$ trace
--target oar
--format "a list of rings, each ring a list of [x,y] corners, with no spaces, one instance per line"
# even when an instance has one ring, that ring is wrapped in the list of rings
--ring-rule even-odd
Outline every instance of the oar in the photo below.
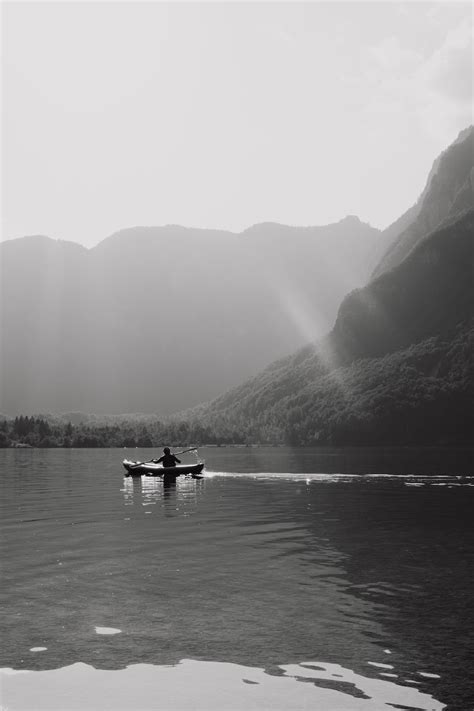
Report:
[[[184,454],[189,452],[193,452],[196,451],[197,453],[197,449],[198,448],[194,447],[178,452],[172,452],[173,456]],[[157,463],[158,460],[154,459],[153,458],[152,462]]]
[[[178,455],[194,451],[197,451],[197,447],[193,447],[173,454]],[[136,462],[130,466],[137,467],[141,465],[146,464],[146,462]],[[149,461],[155,462],[158,461],[153,459]]]

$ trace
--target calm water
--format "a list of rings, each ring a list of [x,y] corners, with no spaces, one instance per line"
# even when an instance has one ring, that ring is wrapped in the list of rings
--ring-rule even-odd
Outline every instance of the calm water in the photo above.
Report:
[[[263,668],[270,674],[282,674],[281,666],[312,660],[339,665],[360,675],[418,689],[454,711],[474,708],[473,568],[474,554],[472,451],[346,450],[211,448],[202,451],[209,475],[201,481],[181,480],[166,488],[158,478],[124,479],[121,458],[150,459],[151,450],[0,450],[2,547],[2,617],[0,667],[19,669],[56,669],[80,661],[101,669],[119,669],[138,662],[156,665],[174,664],[183,659],[218,661]],[[357,698],[356,688],[340,681],[339,688]],[[101,635],[98,628],[114,628],[121,633]],[[337,679],[319,684],[337,688]]]

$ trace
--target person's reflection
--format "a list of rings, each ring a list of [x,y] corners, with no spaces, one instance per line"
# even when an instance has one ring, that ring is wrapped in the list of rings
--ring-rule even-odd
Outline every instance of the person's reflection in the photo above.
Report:
[[[163,498],[164,512],[167,517],[175,516],[177,513],[177,478],[164,476],[163,479]]]
[[[163,495],[165,499],[171,497],[172,495],[176,496],[176,477],[163,477]]]
[[[162,499],[163,495],[161,479],[154,477],[148,477],[142,476],[140,479],[142,505],[155,505]]]

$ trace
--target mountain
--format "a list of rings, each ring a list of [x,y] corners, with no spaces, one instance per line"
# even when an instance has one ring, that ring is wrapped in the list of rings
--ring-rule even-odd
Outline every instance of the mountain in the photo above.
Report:
[[[257,376],[208,404],[200,406],[180,416],[192,426],[196,422],[219,441],[254,441],[299,444],[389,444],[469,442],[472,435],[474,382],[472,351],[474,344],[472,272],[474,239],[474,212],[471,208],[424,238],[400,264],[346,297],[341,306],[334,328],[325,339],[305,347],[292,356],[274,363]]]
[[[442,338],[448,324],[452,328],[457,308],[462,315],[469,310],[464,302],[468,287],[458,274],[455,248],[465,231],[457,217],[473,206],[473,127],[469,128],[436,160],[419,201],[382,233],[352,216],[325,227],[294,227],[270,223],[258,224],[241,233],[186,228],[178,226],[131,228],[117,232],[90,250],[73,243],[52,240],[42,235],[0,243],[1,293],[0,324],[0,410],[10,415],[43,412],[155,413],[160,416],[188,408],[215,397],[252,376],[272,361],[289,355],[307,343],[319,342],[319,356],[312,359],[312,374],[299,372],[298,365],[314,347],[310,346],[281,364],[291,388],[307,387],[320,372],[348,367],[357,359],[380,358],[433,337]],[[425,249],[425,240],[432,245],[449,233],[454,244],[443,247],[439,268],[421,266],[420,260],[437,259],[435,247]],[[343,297],[347,294],[330,337],[321,338],[334,324]],[[372,272],[374,278],[367,288],[352,292],[366,283]],[[269,381],[264,396],[273,397]],[[431,299],[438,304],[438,310],[428,308]],[[431,292],[424,280],[435,280]],[[436,293],[444,293],[444,303],[438,301]],[[276,366],[271,366],[268,378],[272,380]]]
[[[379,245],[386,245],[386,249],[372,275],[376,277],[398,265],[427,234],[461,212],[474,206],[474,126],[462,130],[456,140],[434,161],[425,187],[417,203],[382,233]]]
[[[264,222],[240,233],[179,227],[138,227],[120,231],[89,250],[74,243],[54,240],[39,235],[0,243],[1,292],[0,411],[10,414],[74,411],[102,413],[142,412],[164,414],[186,408],[213,397],[248,378],[272,360],[284,356],[332,327],[342,298],[350,290],[365,283],[371,271],[380,232],[354,217],[323,227],[292,227]]]
[[[211,402],[181,414],[176,418],[186,421],[191,433],[198,424],[216,441],[253,441],[300,444],[391,444],[453,442],[468,442],[472,438],[474,373],[471,354],[474,343],[473,318],[474,163],[473,148],[474,128],[469,127],[435,160],[423,192],[418,201],[381,234],[376,246],[379,260],[369,284],[348,294],[341,304],[335,324],[329,335],[272,364],[255,377]]]

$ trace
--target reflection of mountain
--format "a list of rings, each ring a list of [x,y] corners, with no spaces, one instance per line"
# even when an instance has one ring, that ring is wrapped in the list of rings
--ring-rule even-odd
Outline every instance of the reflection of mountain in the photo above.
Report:
[[[44,411],[141,412],[167,413],[209,399],[256,372],[273,359],[289,352],[331,327],[344,293],[364,283],[373,267],[379,232],[351,216],[338,223],[324,227],[295,228],[272,224],[258,224],[241,234],[178,227],[138,228],[121,231],[90,250],[71,243],[53,241],[45,237],[29,237],[0,244],[1,284],[1,410],[10,414]]]
[[[437,161],[420,204],[401,220],[402,232],[375,272],[379,275],[365,287],[349,294],[341,305],[334,328],[325,339],[271,365],[258,376],[213,401],[186,414],[188,418],[210,427],[221,438],[301,444],[320,443],[358,444],[460,442],[470,441],[472,430],[472,400],[474,379],[471,356],[473,338],[472,323],[474,302],[472,276],[474,225],[474,202],[471,182],[473,159],[471,148],[473,132],[470,128]]]

